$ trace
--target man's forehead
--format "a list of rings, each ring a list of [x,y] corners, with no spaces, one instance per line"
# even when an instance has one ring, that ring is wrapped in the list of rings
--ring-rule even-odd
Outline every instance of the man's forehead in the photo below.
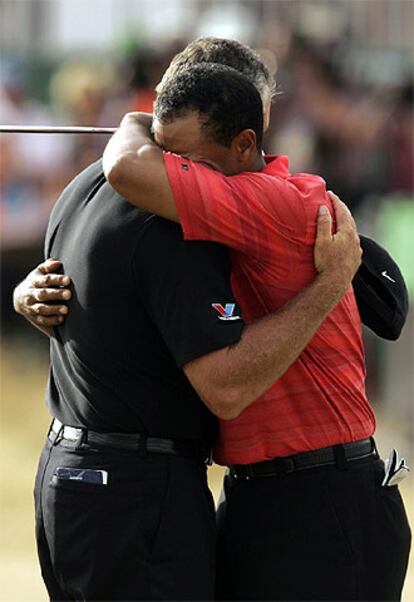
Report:
[[[171,121],[167,123],[163,123],[155,117],[154,117],[152,129],[156,140],[160,143],[167,146],[172,140],[174,143],[187,142],[189,139],[194,140],[198,138],[200,129],[200,122],[198,112],[192,112],[183,116],[175,118]]]

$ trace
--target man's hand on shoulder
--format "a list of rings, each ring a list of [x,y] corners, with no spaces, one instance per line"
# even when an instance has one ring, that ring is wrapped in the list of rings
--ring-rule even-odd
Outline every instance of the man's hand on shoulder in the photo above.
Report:
[[[13,295],[13,302],[15,311],[24,317],[45,334],[51,336],[51,327],[62,324],[69,310],[65,303],[71,299],[71,292],[68,287],[71,281],[68,276],[54,273],[62,267],[61,261],[49,259],[40,264],[26,276],[24,280],[15,288]]]
[[[344,293],[350,284],[361,263],[362,252],[355,222],[348,208],[332,191],[328,192],[334,208],[336,223],[336,232],[332,234],[332,218],[327,206],[320,206],[317,225],[317,233],[314,250],[314,260],[316,269],[321,276]]]

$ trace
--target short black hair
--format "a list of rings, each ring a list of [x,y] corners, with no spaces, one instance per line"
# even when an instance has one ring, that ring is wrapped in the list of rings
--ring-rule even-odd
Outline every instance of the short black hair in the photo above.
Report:
[[[263,106],[259,92],[246,76],[230,67],[215,63],[203,63],[191,65],[178,71],[157,96],[154,107],[154,115],[162,123],[169,123],[176,118],[181,117],[192,111],[198,112],[203,122],[207,134],[212,140],[230,148],[231,143],[235,136],[245,129],[251,129],[256,133],[257,149],[261,148],[263,132]]]

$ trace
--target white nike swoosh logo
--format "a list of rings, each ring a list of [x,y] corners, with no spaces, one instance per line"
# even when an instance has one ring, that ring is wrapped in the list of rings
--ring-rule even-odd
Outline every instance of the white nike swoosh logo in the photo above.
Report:
[[[386,270],[384,270],[381,274],[381,275],[389,280],[394,283],[396,282],[395,280],[388,275]]]

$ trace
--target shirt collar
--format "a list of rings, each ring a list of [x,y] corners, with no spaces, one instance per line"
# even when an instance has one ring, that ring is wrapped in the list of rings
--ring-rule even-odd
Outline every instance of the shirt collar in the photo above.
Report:
[[[286,177],[290,176],[289,169],[289,161],[287,156],[279,155],[264,155],[266,165],[261,171],[268,174],[286,178]]]

